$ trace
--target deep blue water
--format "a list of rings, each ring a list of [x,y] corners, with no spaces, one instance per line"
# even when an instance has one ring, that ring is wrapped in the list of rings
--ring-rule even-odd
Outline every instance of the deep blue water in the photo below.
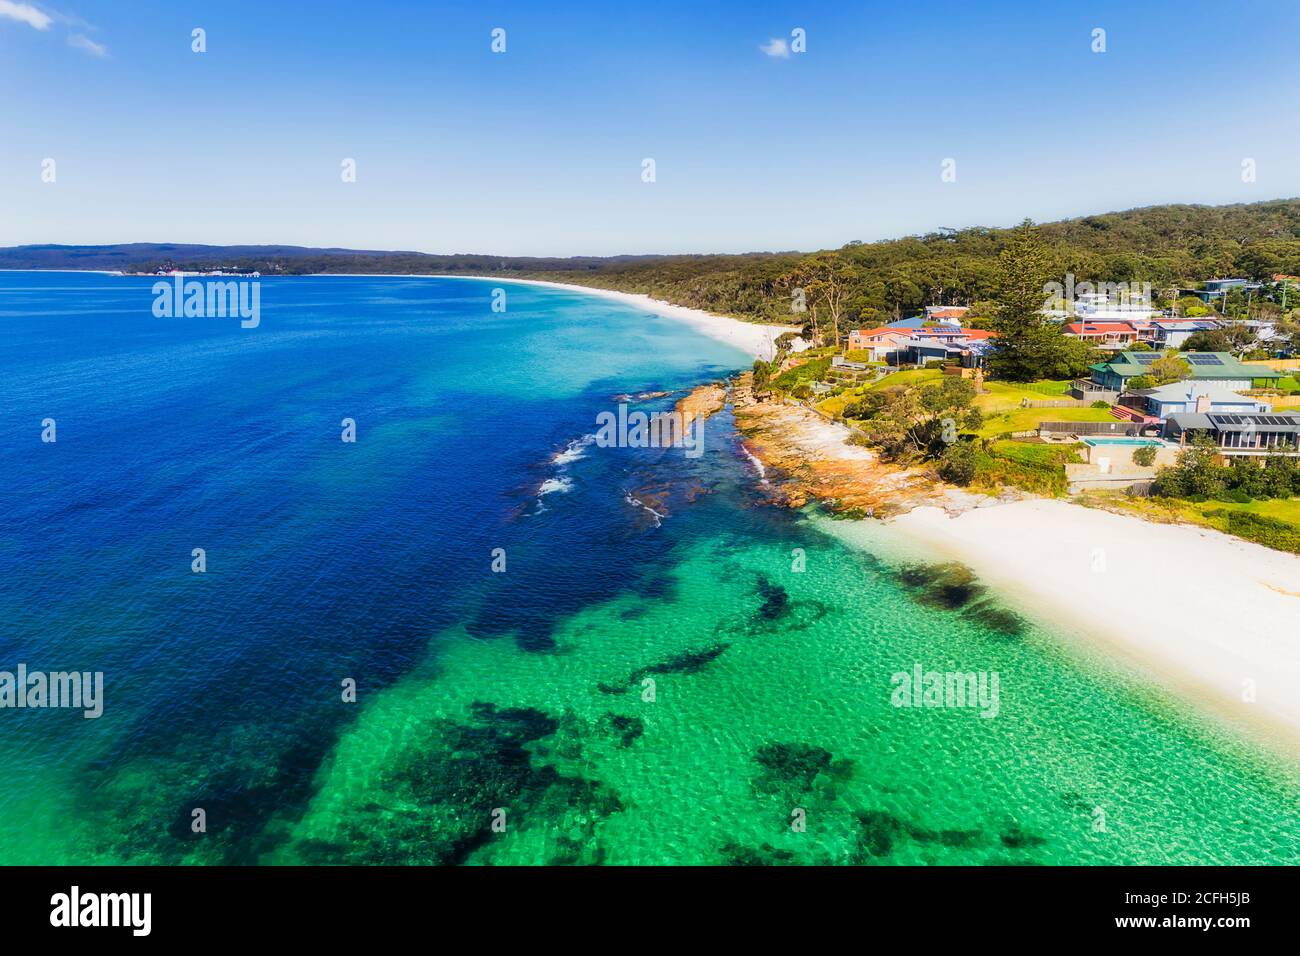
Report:
[[[310,775],[349,713],[339,707],[341,679],[356,678],[363,695],[388,684],[423,657],[431,637],[458,622],[472,635],[516,641],[525,650],[546,649],[557,619],[620,591],[664,588],[652,569],[675,539],[638,501],[676,512],[662,469],[712,483],[745,474],[729,446],[693,463],[677,452],[617,452],[565,466],[552,462],[624,393],[680,389],[745,365],[747,357],[676,322],[593,297],[528,286],[467,280],[331,277],[262,279],[260,327],[246,330],[233,318],[154,318],[150,278],[66,273],[0,273],[0,621],[0,661],[37,668],[104,671],[107,683],[105,717],[89,722],[72,712],[8,712],[2,770],[19,787],[0,793],[0,845],[17,846],[31,796],[75,778],[84,802],[139,756],[163,758],[187,777],[210,812],[249,823],[304,796]],[[258,750],[257,771],[225,764],[232,746]],[[491,574],[492,549],[505,548],[511,574]],[[494,286],[509,290],[505,313],[490,310]],[[344,417],[357,421],[357,442],[340,441]],[[191,573],[193,548],[206,551],[207,573]],[[56,420],[57,442],[40,441],[45,418]]]

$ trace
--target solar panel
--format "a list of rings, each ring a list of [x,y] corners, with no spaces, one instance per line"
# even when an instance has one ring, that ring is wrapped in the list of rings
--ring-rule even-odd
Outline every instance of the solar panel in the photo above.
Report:
[[[1130,357],[1137,363],[1143,365],[1147,365],[1151,364],[1161,356],[1157,353],[1130,353]]]
[[[1194,365],[1205,366],[1221,366],[1225,363],[1218,356],[1205,354],[1188,354],[1184,356],[1188,362]]]

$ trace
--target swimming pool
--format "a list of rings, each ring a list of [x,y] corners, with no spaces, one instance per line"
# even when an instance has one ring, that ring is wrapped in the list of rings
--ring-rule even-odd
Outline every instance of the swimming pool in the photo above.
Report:
[[[1083,443],[1089,446],[1114,445],[1147,446],[1160,447],[1168,444],[1161,439],[1151,438],[1121,437],[1087,437],[1082,439]]]

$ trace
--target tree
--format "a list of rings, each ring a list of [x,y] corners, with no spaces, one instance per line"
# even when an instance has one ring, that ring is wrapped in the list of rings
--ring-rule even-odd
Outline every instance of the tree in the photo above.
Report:
[[[1200,330],[1189,336],[1179,348],[1183,351],[1223,352],[1230,351],[1230,344],[1227,337],[1221,330],[1214,329],[1212,330]]]
[[[753,365],[753,378],[752,391],[757,399],[770,393],[770,386],[772,366],[767,362],[758,358]]]
[[[853,266],[836,253],[819,253],[801,261],[788,279],[792,288],[802,288],[807,299],[811,300],[812,324],[816,332],[818,307],[822,307],[824,315],[830,320],[832,343],[837,349],[841,343],[841,322],[845,315],[853,286],[857,278],[856,271]]]
[[[1240,322],[1230,322],[1222,330],[1228,345],[1227,351],[1233,352],[1239,357],[1243,357],[1258,347],[1258,336],[1254,329]]]
[[[1226,487],[1225,476],[1228,470],[1216,464],[1219,451],[1213,441],[1200,434],[1194,440],[1192,445],[1180,452],[1175,465],[1160,469],[1152,486],[1152,493],[1161,496],[1183,498],[1211,498],[1223,493]]]
[[[974,383],[965,378],[945,376],[940,383],[889,389],[883,404],[866,424],[871,436],[892,457],[902,460],[918,457],[933,458],[942,454],[950,444],[958,440],[961,431],[978,429],[982,421],[981,413],[974,403],[977,394]]]
[[[1186,296],[1178,299],[1174,305],[1175,312],[1185,317],[1195,317],[1208,315],[1211,311],[1199,297],[1193,296]]]
[[[1083,341],[1065,336],[1061,328],[1044,315],[1045,290],[1050,274],[1049,259],[1038,232],[1030,220],[1026,220],[1012,234],[998,261],[998,281],[995,313],[989,325],[998,335],[986,363],[994,376],[1015,381],[1068,377],[1083,373],[1094,358],[1093,348]]]
[[[947,447],[940,458],[938,469],[939,476],[944,480],[959,485],[967,485],[975,477],[977,470],[977,453],[974,443],[969,441],[956,441]]]
[[[1191,365],[1174,351],[1170,351],[1151,363],[1148,367],[1151,376],[1158,385],[1166,384],[1183,380],[1191,375]]]

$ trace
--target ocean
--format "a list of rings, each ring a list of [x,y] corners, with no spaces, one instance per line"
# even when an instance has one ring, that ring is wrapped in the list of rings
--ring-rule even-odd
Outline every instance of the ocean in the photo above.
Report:
[[[102,716],[88,720],[78,708],[0,707],[0,863],[747,864],[965,864],[1294,863],[1300,856],[1297,767],[1052,626],[1012,615],[993,593],[950,566],[900,561],[830,533],[827,516],[775,507],[726,410],[705,422],[701,455],[678,448],[603,447],[592,439],[601,412],[668,410],[684,390],[749,365],[749,357],[678,322],[584,293],[503,282],[391,277],[262,278],[256,328],[231,317],[154,317],[153,278],[80,273],[0,272],[0,671],[103,673]],[[978,675],[982,702],[899,690],[928,673]]]

